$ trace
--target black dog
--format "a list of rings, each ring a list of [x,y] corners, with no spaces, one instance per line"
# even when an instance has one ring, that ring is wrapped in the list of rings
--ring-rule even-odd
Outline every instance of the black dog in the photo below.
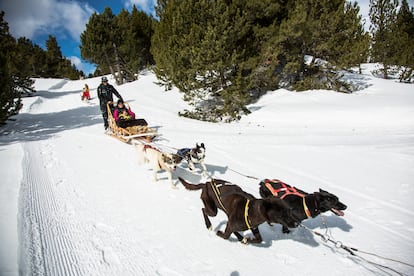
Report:
[[[201,143],[199,146],[198,143],[197,143],[195,148],[186,148],[180,149],[176,152],[180,157],[187,161],[189,170],[193,170],[195,169],[195,165],[193,164],[200,164],[202,167],[203,172],[202,170],[203,175],[205,175],[207,170],[204,162],[206,149],[204,143]]]
[[[213,179],[205,183],[195,184],[191,184],[179,177],[179,179],[186,189],[191,190],[202,190],[201,197],[204,204],[202,211],[205,221],[206,227],[211,230],[211,223],[208,216],[216,216],[219,208],[226,213],[228,220],[225,231],[226,232],[218,231],[217,235],[225,239],[229,238],[233,232],[240,242],[247,243],[260,243],[262,240],[258,227],[262,222],[275,223],[279,223],[286,227],[296,227],[296,223],[292,216],[290,207],[284,201],[277,198],[261,199],[257,199],[253,196],[243,191],[239,186],[231,184],[223,180]],[[253,232],[254,238],[243,237],[238,231],[244,231],[249,229]]]
[[[338,216],[344,216],[344,210],[348,207],[339,201],[337,196],[321,189],[317,192],[310,194],[291,186],[276,179],[271,180],[265,179],[259,183],[260,186],[259,191],[262,198],[270,198],[274,197],[282,199],[292,207],[292,214],[296,220],[300,222],[305,219],[312,217],[313,218],[326,211],[331,211]],[[283,233],[289,233],[288,227],[283,226]]]

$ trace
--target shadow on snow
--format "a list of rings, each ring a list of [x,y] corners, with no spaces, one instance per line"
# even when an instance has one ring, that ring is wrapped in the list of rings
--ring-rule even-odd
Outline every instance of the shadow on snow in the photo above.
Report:
[[[47,139],[56,134],[63,131],[78,128],[89,126],[96,124],[103,124],[102,118],[99,108],[96,106],[84,106],[73,109],[50,113],[34,114],[20,114],[15,117],[15,121],[11,121],[0,130],[0,145],[16,142],[22,142],[43,140]]]

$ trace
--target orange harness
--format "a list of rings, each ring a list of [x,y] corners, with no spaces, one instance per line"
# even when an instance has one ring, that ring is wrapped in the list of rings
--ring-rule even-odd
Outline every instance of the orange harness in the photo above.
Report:
[[[283,200],[287,195],[293,195],[301,197],[304,210],[305,213],[307,217],[308,218],[312,217],[311,213],[306,203],[305,196],[305,194],[301,193],[294,187],[292,187],[281,181],[276,179],[274,180],[265,179],[264,181],[265,185],[270,192],[271,192],[273,196],[278,197]],[[272,186],[272,183],[277,183],[282,186],[281,187],[276,189]]]
[[[271,180],[267,179],[265,180],[264,181],[265,185],[268,189],[275,197],[279,197],[280,199],[284,199],[287,195],[291,195],[291,194],[302,197],[305,197],[305,194],[301,193],[294,187],[292,187],[283,182],[282,182],[279,180]],[[277,189],[275,189],[272,185],[272,183],[277,183],[281,185],[281,187]],[[279,195],[279,193],[281,194],[283,195]]]

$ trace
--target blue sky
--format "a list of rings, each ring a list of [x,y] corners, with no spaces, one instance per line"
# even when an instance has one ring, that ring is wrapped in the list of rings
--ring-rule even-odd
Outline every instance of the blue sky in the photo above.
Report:
[[[80,44],[80,34],[85,30],[85,26],[91,14],[95,12],[101,13],[107,6],[111,7],[114,14],[118,14],[122,8],[130,10],[134,4],[139,9],[154,15],[154,7],[156,4],[156,0],[0,0],[0,10],[5,11],[5,19],[8,23],[10,31],[14,38],[25,37],[30,39],[36,44],[44,48],[49,34],[55,36],[61,49],[63,55],[69,59],[79,69],[85,72],[85,74],[93,73],[95,66],[81,59],[79,46]]]
[[[157,0],[0,0],[0,10],[5,11],[5,20],[8,22],[11,34],[16,38],[25,37],[30,39],[39,46],[45,48],[45,42],[50,34],[56,37],[63,55],[72,61],[78,69],[82,70],[87,74],[92,73],[95,68],[93,65],[81,60],[79,47],[80,43],[80,35],[84,30],[90,16],[94,11],[101,13],[107,6],[111,7],[114,14],[118,14],[122,7],[130,11],[134,3],[139,9],[155,16],[154,8]],[[358,0],[362,17],[368,22],[369,0]],[[414,6],[414,0],[408,0],[410,6]]]

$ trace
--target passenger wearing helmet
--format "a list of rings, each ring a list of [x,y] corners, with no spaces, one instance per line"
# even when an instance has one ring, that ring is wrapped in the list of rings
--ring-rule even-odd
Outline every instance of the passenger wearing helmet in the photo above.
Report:
[[[122,97],[114,87],[108,83],[108,79],[105,76],[101,78],[102,82],[97,89],[97,94],[100,102],[100,106],[101,112],[103,117],[105,130],[109,127],[108,121],[107,104],[109,102],[113,102],[113,94],[116,94],[115,95],[118,99],[123,101]]]

